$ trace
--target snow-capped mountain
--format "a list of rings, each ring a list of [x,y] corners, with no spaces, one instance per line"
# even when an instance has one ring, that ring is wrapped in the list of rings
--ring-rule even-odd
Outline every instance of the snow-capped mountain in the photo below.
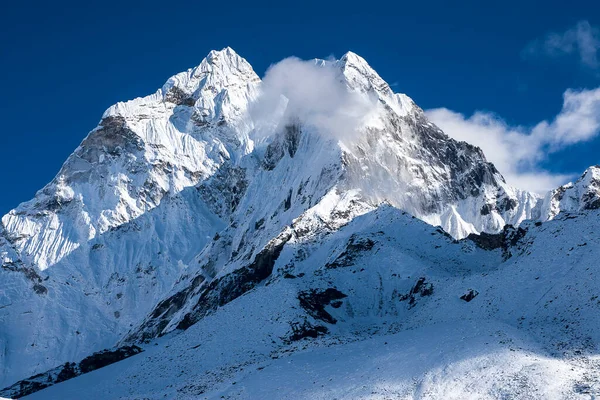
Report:
[[[330,326],[337,318],[322,308],[350,296],[360,274],[378,291],[362,293],[370,301],[351,303],[353,322],[344,333],[369,330],[376,315],[391,325],[403,323],[413,305],[434,282],[413,280],[435,267],[434,279],[461,280],[466,272],[501,266],[523,235],[504,228],[529,219],[547,221],[562,212],[592,209],[597,199],[597,169],[591,168],[576,184],[557,189],[544,198],[509,186],[479,148],[448,138],[407,95],[396,93],[361,57],[349,52],[337,61],[314,60],[309,65],[333,75],[343,91],[369,105],[369,112],[356,119],[347,131],[332,133],[299,111],[293,96],[275,95],[275,108],[268,114],[254,112],[269,90],[244,59],[228,48],[210,53],[197,67],[171,77],[155,94],[109,107],[100,121],[63,165],[56,178],[31,199],[3,217],[0,229],[0,279],[0,387],[116,346],[137,346],[175,332],[206,329],[201,335],[224,335],[214,346],[228,345],[232,332],[223,332],[222,324],[242,317],[241,311],[225,311],[238,306],[254,318],[251,324],[268,324],[266,314],[248,304],[250,297],[280,317],[273,331],[248,330],[259,341],[277,337],[276,348],[266,344],[261,351],[273,351],[296,338],[338,331]],[[346,273],[363,251],[387,274]],[[310,282],[315,279],[320,285],[302,284],[287,293],[288,283],[262,288],[267,282]],[[322,276],[339,272],[334,290],[327,293]],[[390,255],[379,259],[380,237],[402,246],[384,245]],[[301,292],[328,301],[325,306],[302,300]],[[392,298],[410,305],[402,312],[386,303]],[[401,213],[399,209],[445,231],[438,231]],[[376,299],[383,304],[379,314],[367,311]],[[484,235],[456,244],[454,240],[484,232],[497,235]],[[403,277],[400,286],[389,282],[393,273]],[[410,272],[397,266],[411,259]],[[502,250],[482,250],[476,244]],[[294,308],[299,298],[304,311]],[[330,325],[315,325],[315,318]]]

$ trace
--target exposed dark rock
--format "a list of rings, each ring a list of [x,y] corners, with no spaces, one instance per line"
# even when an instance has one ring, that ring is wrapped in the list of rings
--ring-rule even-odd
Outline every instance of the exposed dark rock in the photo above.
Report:
[[[44,280],[48,280],[49,276],[43,279],[34,268],[30,267],[25,267],[20,260],[17,261],[3,262],[0,267],[4,270],[14,272],[21,273],[29,280],[34,284],[32,288],[35,293],[39,295],[46,295],[48,292],[48,288],[41,284]]]
[[[0,396],[12,398],[20,398],[36,392],[45,388],[106,366],[120,361],[142,352],[142,349],[136,346],[124,346],[119,348],[97,352],[85,358],[79,363],[69,362],[43,373],[38,374],[18,382],[0,391]]]
[[[63,365],[63,366],[61,370],[57,376],[54,383],[59,383],[75,377],[79,375],[79,371],[77,369],[77,364],[72,362],[68,362]]]
[[[162,336],[164,328],[166,327],[175,313],[179,311],[194,292],[205,280],[204,276],[198,274],[185,289],[160,302],[151,313],[150,316],[137,331],[127,337],[125,341],[128,342],[140,341],[145,342],[157,336]]]
[[[421,276],[413,288],[411,292],[415,294],[419,293],[422,297],[425,296],[429,296],[433,294],[433,285],[430,283],[426,283],[426,278],[422,277]]]
[[[420,297],[431,296],[434,291],[434,287],[432,283],[426,282],[426,277],[420,277],[417,281],[411,290],[406,294],[400,295],[399,300],[402,301],[408,301],[409,307],[410,308],[414,307],[416,303],[416,295],[420,295]]]
[[[325,267],[330,269],[349,266],[353,265],[355,260],[364,252],[371,250],[375,246],[375,242],[369,238],[361,238],[356,235],[352,235],[349,240],[344,251],[332,262],[325,265]]]
[[[441,178],[453,184],[447,190],[435,195],[419,206],[424,213],[433,213],[442,211],[440,206],[459,200],[480,195],[481,187],[485,185],[498,186],[498,181],[503,180],[493,164],[486,162],[483,153],[479,148],[464,142],[451,141],[441,130],[427,121],[424,114],[406,118],[396,117],[389,114],[387,132],[397,132],[398,140],[403,135],[401,126],[403,122],[409,125],[415,133],[414,139],[418,140],[419,150],[434,168],[439,166],[444,169]],[[429,182],[431,177],[427,171],[414,166],[414,173],[425,182]]]
[[[256,255],[254,261],[249,265],[234,271],[212,282],[204,288],[192,312],[186,314],[177,326],[177,329],[185,330],[211,312],[237,298],[254,288],[258,284],[270,276],[276,261],[285,245],[290,239],[292,235],[291,231],[287,230],[267,244],[263,250]]]
[[[229,217],[236,208],[247,190],[248,182],[245,169],[240,167],[233,166],[228,163],[221,166],[213,176],[198,187],[201,197],[214,213],[222,217]]]
[[[505,246],[504,242],[505,238],[503,233],[494,234],[490,234],[485,232],[481,232],[480,234],[471,234],[466,238],[472,241],[479,247],[486,250],[493,250],[501,248]]]
[[[478,291],[471,289],[469,289],[466,293],[461,296],[460,299],[465,300],[463,301],[469,302],[473,300],[479,293]]]
[[[93,164],[99,162],[99,157],[103,154],[108,154],[112,156],[118,156],[124,153],[134,153],[144,149],[144,141],[128,127],[125,118],[121,116],[110,116],[103,119],[100,123],[99,127],[91,133],[82,143],[75,153],[77,156]],[[74,177],[77,175],[70,174]]]
[[[43,295],[47,294],[48,290],[46,287],[40,284],[34,284],[33,289],[37,294]]]
[[[290,189],[287,197],[284,203],[284,211],[285,211],[289,210],[291,206],[292,190],[293,189]]]
[[[8,271],[23,273],[26,278],[35,284],[39,284],[43,281],[41,277],[35,269],[30,267],[25,267],[22,262],[20,260],[16,261],[2,262],[1,268]],[[37,289],[42,291],[44,289]]]
[[[96,353],[83,359],[79,364],[79,368],[81,375],[117,362],[130,357],[141,352],[143,350],[137,346],[133,345],[131,346],[125,346],[112,350],[107,350]]]
[[[332,301],[330,305],[334,308],[340,308],[342,306],[343,302],[341,301]]]
[[[281,132],[274,138],[273,142],[268,145],[263,160],[263,168],[267,170],[273,170],[281,159],[284,158],[286,151],[292,159],[293,158],[298,148],[301,132],[299,124],[291,124],[285,126],[282,134]]]
[[[573,388],[574,392],[580,394],[590,395],[590,398],[594,398],[596,393],[597,393],[595,389],[594,390],[594,386],[596,386],[596,382],[590,381],[592,382],[578,382],[574,383]]]
[[[52,383],[42,382],[35,380],[23,380],[8,388],[3,389],[0,393],[0,395],[5,396],[11,396],[17,398],[23,397],[41,390],[48,387],[52,385]],[[31,378],[36,378],[35,376]],[[14,386],[18,385],[18,387]]]
[[[295,323],[291,324],[292,329],[292,333],[288,339],[283,341],[289,343],[306,338],[317,338],[317,337],[328,333],[328,329],[324,326],[319,325],[313,326],[307,321],[303,321],[303,323]]]
[[[497,208],[501,211],[505,212],[506,211],[510,211],[514,209],[518,206],[518,203],[516,199],[511,198],[507,197],[503,197],[503,198],[497,200]]]
[[[436,227],[438,228],[434,231],[437,233],[445,237],[454,243],[455,243],[458,241],[452,237],[448,232],[444,231],[441,227]],[[432,234],[433,236],[433,233]]]
[[[275,141],[268,145],[265,153],[262,165],[264,169],[269,171],[274,169],[279,161],[283,158],[284,154],[283,148],[279,142]]]
[[[170,102],[176,105],[183,105],[191,107],[195,106],[195,99],[190,95],[186,93],[178,87],[174,86],[165,94],[165,101]]]
[[[200,127],[204,127],[209,125],[209,123],[206,119],[206,116],[204,115],[196,109],[196,111],[195,109],[190,117],[190,121],[192,121],[196,126]]]
[[[58,196],[54,195],[53,195],[43,204],[45,205],[38,205],[38,207],[42,207],[49,211],[57,212],[57,211],[61,209],[68,204],[73,200],[66,200]]]
[[[474,242],[479,247],[486,250],[492,250],[501,249],[505,260],[512,256],[511,248],[515,247],[522,238],[526,235],[527,231],[526,229],[520,227],[516,228],[510,225],[506,225],[503,230],[503,231],[497,234],[491,234],[483,232],[479,234],[470,234],[466,239]]]
[[[488,215],[494,210],[494,206],[490,204],[486,204],[481,208],[480,213],[481,215],[486,216],[484,215]]]
[[[342,299],[348,296],[334,288],[329,288],[323,291],[313,289],[301,292],[298,295],[298,299],[301,307],[307,311],[313,318],[318,319],[331,324],[334,324],[338,321],[326,311],[325,307],[333,301]],[[339,304],[337,308],[342,304]]]
[[[265,222],[264,218],[261,218],[261,219],[255,222],[255,230],[258,230],[262,228]]]
[[[582,202],[584,203],[583,208],[583,209],[590,210],[594,210],[600,208],[600,198],[598,193],[593,192],[589,192],[582,196]]]
[[[285,132],[285,143],[289,154],[291,158],[293,158],[298,148],[300,137],[301,132],[299,124],[291,124],[284,127]]]
[[[565,186],[561,186],[555,190],[553,195],[553,199],[560,202],[563,198],[565,193],[566,193],[567,187]]]

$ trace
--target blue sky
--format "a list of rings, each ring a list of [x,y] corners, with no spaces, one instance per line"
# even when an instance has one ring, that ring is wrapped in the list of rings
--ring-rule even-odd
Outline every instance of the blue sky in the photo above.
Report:
[[[102,112],[111,104],[154,92],[169,76],[198,64],[210,50],[231,46],[252,64],[260,76],[270,64],[292,55],[303,58],[339,56],[351,49],[365,58],[395,90],[410,95],[424,110],[437,109],[437,118],[463,132],[477,132],[477,127],[491,128],[504,147],[503,136],[530,143],[526,136],[544,120],[551,124],[562,109],[565,90],[597,89],[600,85],[600,69],[580,47],[589,44],[595,50],[595,42],[581,42],[576,30],[584,20],[589,24],[592,40],[600,23],[600,1],[547,1],[542,5],[536,1],[483,2],[479,1],[451,2],[306,1],[300,2],[219,2],[109,1],[97,2],[9,2],[0,13],[0,74],[2,78],[0,156],[0,214],[28,199],[55,175],[62,163],[100,119]],[[535,173],[541,170],[552,179],[563,179],[564,174],[580,173],[589,165],[599,163],[600,138],[594,132],[583,140],[530,146],[541,154],[523,161],[524,166]],[[512,141],[505,150],[513,152]]]

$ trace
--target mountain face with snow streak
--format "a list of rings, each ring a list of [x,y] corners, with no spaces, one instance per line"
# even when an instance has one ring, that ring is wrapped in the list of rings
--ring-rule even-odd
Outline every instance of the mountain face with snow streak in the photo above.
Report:
[[[591,169],[575,185],[558,189],[544,198],[509,186],[477,147],[450,139],[426,118],[422,110],[406,95],[393,93],[388,84],[360,57],[350,52],[335,62],[315,60],[313,66],[331,71],[347,91],[375,106],[368,116],[359,120],[350,135],[335,136],[289,112],[295,105],[281,96],[276,115],[264,120],[252,110],[266,88],[247,62],[230,48],[210,53],[197,67],[171,77],[155,94],[110,107],[100,121],[63,165],[56,178],[31,199],[3,217],[0,229],[1,280],[0,299],[0,387],[69,362],[78,361],[96,351],[123,344],[140,343],[190,328],[221,307],[243,296],[271,276],[279,255],[291,242],[312,243],[298,258],[307,257],[317,244],[360,216],[388,207],[403,210],[432,225],[440,226],[456,240],[482,232],[497,234],[508,224],[517,226],[526,219],[549,220],[560,212],[594,208],[596,196],[596,169]]]

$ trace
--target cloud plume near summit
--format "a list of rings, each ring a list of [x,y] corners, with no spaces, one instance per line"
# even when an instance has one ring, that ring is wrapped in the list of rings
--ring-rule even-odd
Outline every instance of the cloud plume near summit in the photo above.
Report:
[[[546,170],[542,166],[549,156],[573,145],[591,140],[600,134],[600,88],[579,90],[567,89],[563,95],[562,109],[554,118],[529,126],[511,126],[493,112],[476,111],[470,117],[445,108],[426,110],[427,117],[451,137],[480,147],[489,161],[493,163],[510,184],[523,189],[541,193],[561,185],[575,177],[575,173],[558,173]],[[283,125],[300,121],[305,127],[314,129],[321,134],[342,141],[352,141],[365,125],[371,123],[369,117],[376,114],[377,100],[366,93],[349,88],[336,61],[313,60],[307,61],[291,56],[273,65],[267,70],[261,85],[261,96],[250,107],[255,127],[255,138],[259,139],[270,135]]]
[[[328,61],[318,60],[307,61],[294,57],[290,57],[270,66],[263,79],[261,97],[250,107],[253,120],[259,123],[258,135],[261,136],[261,124],[264,132],[268,134],[267,128],[281,123],[286,124],[297,120],[302,121],[304,126],[315,129],[320,133],[339,140],[352,138],[363,123],[376,109],[376,100],[363,93],[351,92],[340,76],[341,71]]]

